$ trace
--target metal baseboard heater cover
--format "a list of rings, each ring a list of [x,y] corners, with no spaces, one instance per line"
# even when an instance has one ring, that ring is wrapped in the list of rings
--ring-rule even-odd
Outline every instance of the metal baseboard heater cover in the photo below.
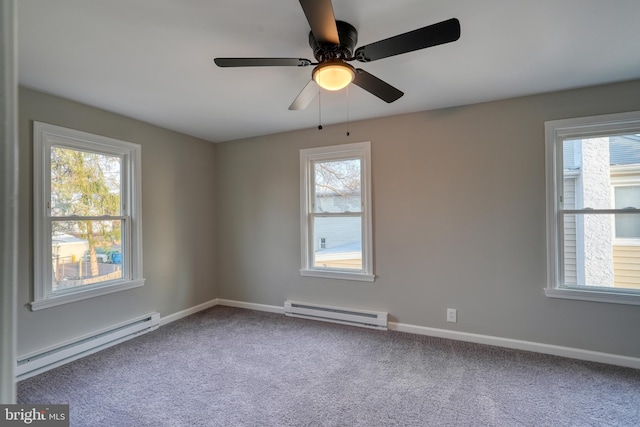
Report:
[[[289,316],[349,325],[364,327],[383,330],[387,330],[387,321],[388,313],[374,311],[323,305],[287,300],[284,304],[284,309],[285,315]]]
[[[140,335],[154,330],[159,327],[160,317],[159,313],[155,312],[110,327],[72,341],[22,356],[18,359],[16,373],[16,380],[23,380],[109,347]]]

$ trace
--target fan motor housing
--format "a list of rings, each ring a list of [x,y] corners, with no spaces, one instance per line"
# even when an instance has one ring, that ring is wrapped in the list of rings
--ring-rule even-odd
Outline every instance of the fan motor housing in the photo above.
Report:
[[[312,32],[309,33],[309,44],[314,54],[314,56],[318,62],[323,62],[331,60],[352,58],[355,47],[357,43],[357,30],[349,23],[342,21],[336,21],[336,24],[340,43],[337,45],[329,43],[319,43],[314,37]]]

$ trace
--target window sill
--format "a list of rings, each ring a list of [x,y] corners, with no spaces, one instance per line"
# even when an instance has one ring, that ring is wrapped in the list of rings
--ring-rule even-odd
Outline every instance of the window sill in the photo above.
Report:
[[[355,273],[339,271],[313,270],[307,269],[301,269],[300,272],[301,276],[312,277],[316,277],[334,279],[344,280],[361,281],[371,282],[375,281],[375,275],[373,275],[362,273]]]
[[[640,293],[625,292],[623,291],[614,292],[603,290],[587,290],[564,288],[545,288],[545,294],[547,297],[578,300],[610,303],[634,305],[640,305]]]
[[[69,303],[91,298],[112,293],[143,286],[145,282],[145,279],[137,279],[113,285],[107,285],[102,287],[84,290],[80,290],[76,292],[60,295],[53,295],[47,298],[34,301],[30,303],[31,310],[35,311]]]

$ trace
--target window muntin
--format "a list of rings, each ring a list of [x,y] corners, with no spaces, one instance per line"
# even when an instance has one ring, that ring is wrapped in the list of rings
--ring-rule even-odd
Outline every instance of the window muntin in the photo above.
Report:
[[[140,146],[126,142],[51,125],[35,122],[34,130],[34,300],[31,304],[33,310],[39,309],[143,285],[140,198]]]
[[[640,187],[640,113],[625,114],[546,122],[547,142],[547,163],[549,286],[546,290],[548,296],[640,304],[640,248],[627,245],[639,227],[640,214],[635,197],[636,191],[632,184],[637,183]]]
[[[357,143],[343,145],[301,150],[301,222],[302,260],[301,275],[372,281],[374,277],[372,271],[372,264],[370,204],[370,173],[369,169],[370,147],[369,143]]]

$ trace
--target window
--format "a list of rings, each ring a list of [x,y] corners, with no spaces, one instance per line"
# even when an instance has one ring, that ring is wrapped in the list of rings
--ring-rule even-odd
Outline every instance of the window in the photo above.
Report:
[[[42,123],[34,122],[34,300],[31,304],[32,311],[143,285],[142,267],[140,154],[140,145]]]
[[[326,238],[322,237],[320,237],[319,242],[319,249],[326,249]]]
[[[553,297],[633,304],[640,304],[640,112],[628,113],[546,122],[547,202],[548,279],[547,296]]]
[[[370,142],[333,146],[300,150],[301,188],[301,236],[302,260],[301,275],[307,276],[366,281],[373,281],[371,213],[370,178]]]
[[[640,167],[637,167],[635,173],[636,179],[629,183],[624,183],[612,176],[612,190],[614,209],[631,209],[640,206]],[[615,224],[614,231],[615,243],[619,244],[640,245],[640,216],[631,214],[621,214],[615,216]]]

